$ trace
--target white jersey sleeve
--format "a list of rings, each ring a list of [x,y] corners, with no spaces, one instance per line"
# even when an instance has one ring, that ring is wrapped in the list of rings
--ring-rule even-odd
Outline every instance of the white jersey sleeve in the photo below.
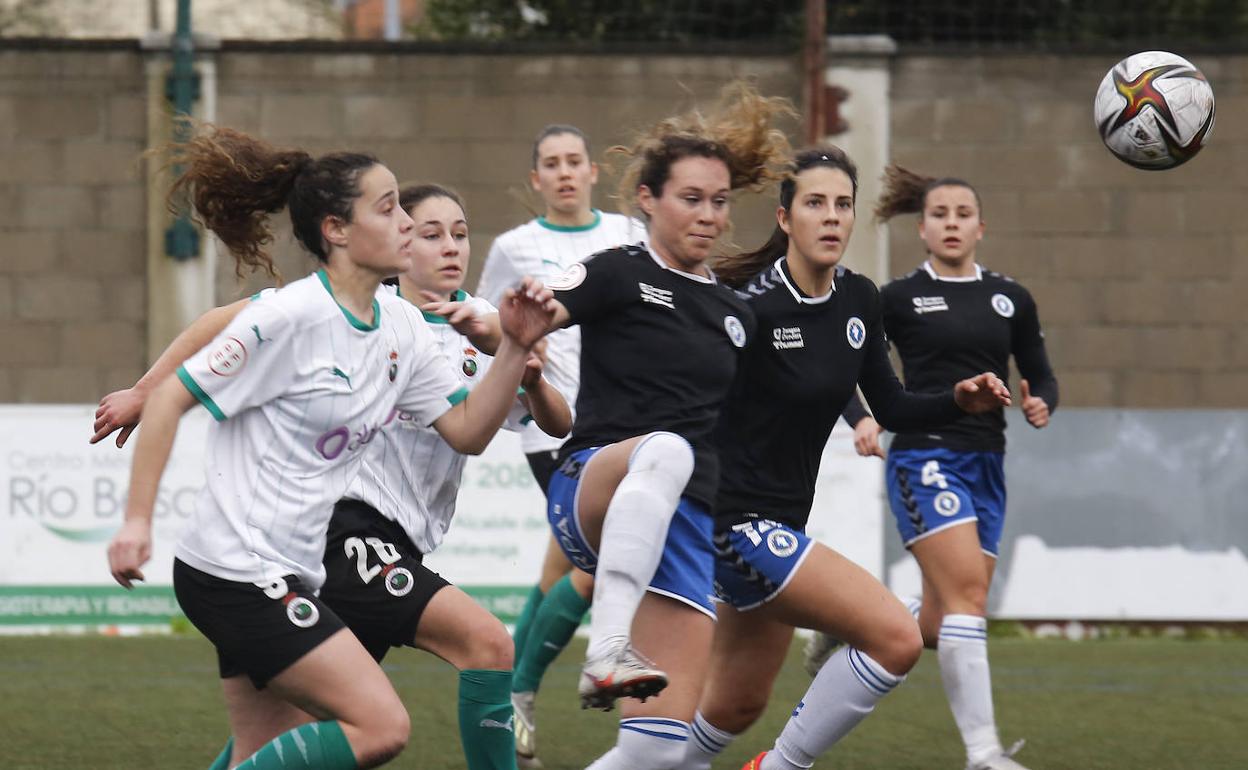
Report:
[[[468,391],[453,374],[448,361],[440,349],[438,342],[418,310],[403,300],[404,318],[413,328],[414,343],[411,353],[415,358],[411,365],[409,378],[399,396],[395,408],[413,415],[422,425],[430,425],[455,405],[467,397]],[[391,351],[392,365],[396,369],[399,365],[397,352]]]
[[[507,252],[506,239],[501,236],[493,241],[478,284],[476,295],[495,306],[500,302],[505,289],[518,283],[523,276],[518,270],[517,261]]]
[[[297,357],[298,336],[292,321],[279,306],[262,298],[247,305],[214,340],[186,361],[176,372],[184,385],[219,422],[272,400],[293,386],[298,370],[292,363]]]

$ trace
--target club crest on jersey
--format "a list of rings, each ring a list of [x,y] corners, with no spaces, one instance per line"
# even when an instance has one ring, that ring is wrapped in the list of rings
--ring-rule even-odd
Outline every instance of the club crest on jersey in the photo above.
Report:
[[[730,315],[725,317],[724,322],[724,326],[730,340],[735,347],[742,348],[746,345],[746,333],[744,327],[737,317]]]
[[[388,378],[391,383],[396,381],[398,370],[398,364],[397,366],[398,355],[397,351],[392,350],[389,354],[390,365],[388,371]]]
[[[799,544],[798,538],[790,532],[780,529],[771,531],[767,536],[767,547],[777,558],[787,558],[795,553]]]
[[[288,593],[286,601],[286,614],[291,623],[300,628],[308,628],[316,624],[319,620],[319,610],[316,605],[306,598]]]
[[[1015,312],[1015,306],[1012,300],[1007,296],[1000,293],[992,295],[991,302],[993,308],[996,313],[1005,318],[1012,318]]]
[[[955,515],[960,511],[961,503],[960,499],[955,493],[948,491],[942,491],[935,496],[933,503],[936,512],[942,516],[947,517],[951,517]]]
[[[388,566],[383,574],[385,587],[387,591],[396,597],[401,597],[410,593],[414,585],[414,579],[412,574],[407,568]]]
[[[848,343],[853,349],[858,350],[862,348],[865,342],[866,336],[865,325],[861,319],[855,316],[850,318],[847,323],[846,331]]]
[[[213,351],[208,354],[208,362],[210,370],[219,376],[226,377],[235,375],[245,366],[248,356],[247,349],[242,341],[234,337],[228,337],[219,344]]]
[[[577,263],[571,266],[560,275],[551,280],[546,284],[547,288],[556,291],[564,291],[573,289],[581,285],[587,276],[587,270],[583,264]]]
[[[479,353],[473,348],[469,347],[464,349],[464,357],[461,362],[461,370],[466,377],[472,378],[479,372],[479,364],[476,357]]]

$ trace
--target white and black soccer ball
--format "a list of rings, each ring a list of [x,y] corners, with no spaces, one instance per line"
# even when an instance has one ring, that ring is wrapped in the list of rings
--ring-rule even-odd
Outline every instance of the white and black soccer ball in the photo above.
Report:
[[[1186,59],[1165,51],[1148,51],[1131,55],[1113,66],[1101,81],[1094,102],[1094,116],[1097,128],[1104,143],[1115,156],[1134,167],[1147,170],[1164,170],[1178,166],[1194,157],[1205,144],[1213,127],[1215,108],[1213,92],[1203,73]]]

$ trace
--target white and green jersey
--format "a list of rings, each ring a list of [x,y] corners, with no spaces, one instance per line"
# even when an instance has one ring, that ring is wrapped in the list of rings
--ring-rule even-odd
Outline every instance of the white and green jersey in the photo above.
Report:
[[[421,553],[430,553],[440,545],[450,525],[467,456],[451,448],[437,432],[414,414],[400,408],[369,449],[359,473],[349,486],[344,496],[364,502],[401,526]],[[493,359],[479,350],[439,315],[424,314],[439,348],[449,365],[448,371],[467,390],[472,389],[485,375]],[[530,420],[527,411],[518,400],[504,427],[517,431]],[[497,312],[491,304],[460,291],[453,297],[457,301],[469,301],[481,315]],[[397,287],[382,287],[396,294]]]
[[[551,224],[542,216],[500,235],[492,245],[479,282],[477,294],[497,306],[505,289],[514,285],[526,274],[547,283],[560,276],[571,266],[602,250],[640,242],[646,238],[644,225],[629,217],[594,210],[594,222],[580,227],[566,227]],[[547,362],[543,375],[566,399],[570,407],[575,408],[580,376],[579,365],[581,338],[579,328],[573,327],[553,332],[547,336]],[[565,440],[547,435],[535,425],[530,425],[521,434],[523,451],[527,453],[557,450]]]
[[[264,294],[241,311],[222,333],[178,369],[177,376],[218,421],[209,432],[206,456],[206,487],[174,553],[188,565],[223,579],[265,585],[287,574],[296,574],[314,588],[323,584],[326,531],[334,503],[342,497],[364,461],[365,450],[397,408],[427,426],[468,394],[450,370],[422,313],[404,300],[379,292],[373,304],[373,325],[365,324],[336,302],[323,270],[276,291]]]

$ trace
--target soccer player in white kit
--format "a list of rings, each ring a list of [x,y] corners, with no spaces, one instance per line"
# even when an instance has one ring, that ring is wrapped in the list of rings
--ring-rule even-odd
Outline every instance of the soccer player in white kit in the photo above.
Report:
[[[402,300],[377,294],[380,281],[409,267],[413,222],[399,205],[395,177],[372,156],[339,152],[316,159],[298,150],[279,150],[239,132],[217,127],[186,145],[187,169],[174,188],[189,190],[200,215],[243,265],[269,268],[267,214],[289,207],[295,236],[325,267],[244,309],[219,336],[152,391],[143,411],[146,425],[136,448],[125,522],[109,547],[110,570],[124,587],[143,577],[141,568],[150,556],[152,508],[180,416],[198,401],[219,421],[210,433],[205,490],[176,549],[174,588],[187,617],[216,645],[232,732],[243,768],[352,768],[380,766],[403,750],[410,728],[407,714],[384,674],[338,617],[314,594],[326,575],[321,563],[332,504],[343,495],[383,422],[398,408],[429,424],[460,451],[481,451],[505,418],[525,366],[527,351],[549,324],[548,295],[529,281],[505,299],[501,321],[506,333],[492,371],[469,397],[451,374],[418,310]],[[305,724],[304,710],[324,720]],[[285,725],[293,712],[300,714],[299,724]]]
[[[533,144],[530,185],[542,198],[546,213],[499,236],[492,245],[478,287],[478,295],[495,303],[505,289],[526,274],[548,282],[594,253],[620,245],[636,243],[644,238],[644,227],[632,217],[600,211],[592,207],[592,189],[598,178],[598,165],[591,161],[589,140],[581,130],[571,125],[551,124],[540,130]],[[547,548],[539,581],[531,591],[515,629],[515,670],[512,687],[516,719],[517,760],[523,767],[541,767],[535,756],[535,696],[546,670],[570,640],[589,607],[593,578],[572,566],[552,537]],[[575,402],[580,376],[581,329],[575,327],[553,331],[547,338],[545,375],[571,404]],[[540,488],[545,494],[563,441],[532,425],[521,432],[522,448]]]

